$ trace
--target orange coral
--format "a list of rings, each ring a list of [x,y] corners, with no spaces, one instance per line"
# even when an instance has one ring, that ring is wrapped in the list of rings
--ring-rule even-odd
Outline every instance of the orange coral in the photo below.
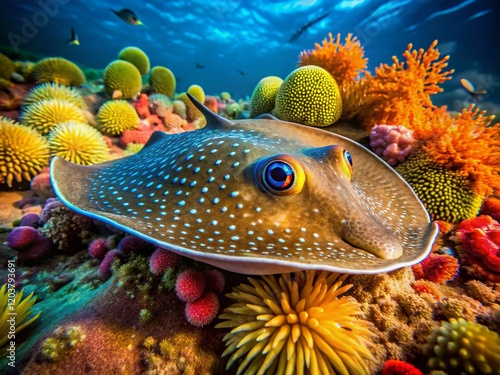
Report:
[[[442,254],[432,253],[421,262],[413,266],[412,269],[416,279],[422,279],[443,284],[454,279],[457,275],[459,270],[459,264],[457,259],[450,255]]]
[[[442,296],[437,287],[435,283],[425,280],[417,280],[411,284],[412,288],[418,293],[426,293],[432,295],[435,300],[437,301],[441,300]]]
[[[378,124],[401,125],[413,130],[417,125],[425,123],[428,109],[434,108],[430,95],[443,91],[438,85],[452,78],[449,76],[455,71],[451,70],[444,71],[448,64],[449,55],[439,60],[440,52],[436,49],[437,41],[433,41],[426,52],[422,49],[412,51],[413,45],[409,44],[403,56],[406,60],[406,67],[404,62],[400,62],[397,57],[393,56],[393,62],[391,66],[384,64],[375,69],[375,75],[366,75],[366,99],[360,113],[359,119],[362,125],[368,129]]]

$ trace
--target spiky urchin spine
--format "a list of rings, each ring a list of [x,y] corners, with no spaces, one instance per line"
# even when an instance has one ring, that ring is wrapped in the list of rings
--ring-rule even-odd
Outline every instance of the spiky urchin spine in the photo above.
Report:
[[[126,130],[132,130],[137,128],[140,119],[135,109],[131,104],[124,100],[111,100],[104,103],[100,108],[97,115],[97,120],[100,130],[105,134],[113,136],[119,135]]]
[[[71,122],[66,122],[60,124],[50,132],[48,139],[51,155],[60,157],[71,162],[83,165],[90,165],[106,161],[109,157],[109,150],[100,132],[89,125],[83,123]]]
[[[395,170],[408,182],[424,205],[431,216],[433,220],[441,220],[452,223],[457,223],[463,220],[476,216],[480,208],[483,198],[472,191],[470,181],[459,173],[445,168],[434,163],[431,157],[420,150],[417,151],[404,162],[397,166]]]
[[[215,327],[232,329],[224,338],[227,348],[223,355],[232,354],[226,368],[239,361],[238,374],[298,374],[315,373],[370,374],[366,361],[374,360],[369,348],[372,334],[368,328],[372,324],[358,318],[361,313],[359,304],[351,297],[336,298],[349,289],[351,285],[341,286],[347,275],[323,272],[316,275],[315,271],[304,271],[293,274],[283,274],[277,279],[273,276],[263,276],[261,280],[249,278],[251,285],[241,284],[226,296],[237,301],[226,309],[219,318],[226,320]]]
[[[82,97],[77,89],[63,85],[55,83],[44,83],[34,87],[24,101],[22,105],[26,107],[42,100],[49,99],[55,99],[62,100],[70,102],[74,104],[81,109],[85,109],[86,105]]]
[[[37,82],[38,83],[52,82],[68,86],[79,86],[86,82],[85,76],[81,69],[77,65],[66,59],[59,57],[52,57],[41,60],[36,64],[35,71]]]
[[[33,177],[39,173],[42,168],[48,164],[49,158],[49,148],[45,139],[35,131],[27,127],[21,125],[9,119],[0,116],[0,184],[6,183],[10,188],[14,180],[20,182],[24,179],[28,181]]]

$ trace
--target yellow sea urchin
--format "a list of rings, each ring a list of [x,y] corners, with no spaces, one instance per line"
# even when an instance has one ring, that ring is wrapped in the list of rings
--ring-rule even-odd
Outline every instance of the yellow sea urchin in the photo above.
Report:
[[[155,92],[163,94],[171,98],[174,95],[176,86],[176,80],[174,75],[170,69],[160,66],[156,66],[151,70],[150,77],[150,84]]]
[[[122,131],[136,129],[139,121],[139,117],[133,106],[124,100],[111,100],[104,103],[100,108],[97,115],[97,121],[102,132],[109,135],[119,135],[124,132]]]
[[[128,61],[120,60],[115,60],[106,67],[103,74],[103,78],[105,89],[108,95],[112,96],[115,91],[121,92],[121,97],[125,99],[135,98],[140,92],[142,88],[142,80],[141,75],[137,67]]]
[[[50,132],[48,139],[51,155],[60,157],[71,162],[83,165],[89,165],[99,163],[108,160],[109,150],[101,134],[94,128],[84,123],[70,122],[60,124]]]
[[[86,82],[86,78],[82,71],[77,65],[66,59],[59,57],[55,57],[51,58],[46,58],[40,61],[36,64],[35,71],[36,78],[38,83],[52,82],[68,86],[79,86]]]
[[[336,298],[349,289],[351,285],[340,287],[347,275],[322,272],[316,275],[314,270],[291,274],[282,274],[277,281],[274,276],[263,276],[263,280],[248,278],[252,285],[241,284],[226,296],[238,301],[225,310],[219,318],[228,321],[218,324],[216,328],[232,328],[231,332],[224,337],[227,347],[222,356],[232,353],[228,362],[227,369],[239,359],[245,357],[239,366],[237,374],[334,374],[369,374],[365,361],[374,359],[367,347],[371,342],[371,333],[367,327],[371,324],[356,317],[361,314],[358,303],[350,297]]]
[[[300,123],[302,124],[321,127],[330,125],[336,122],[339,118],[342,112],[342,100],[339,88],[335,80],[325,69],[315,66],[310,65],[298,68],[288,75],[277,92],[275,106],[275,115],[282,120]]]
[[[39,172],[42,168],[48,164],[49,158],[49,148],[45,139],[35,131],[4,117],[0,116],[0,184],[7,184],[10,188],[14,180],[20,182],[24,179],[28,181]]]
[[[269,76],[260,80],[254,89],[252,95],[250,103],[250,118],[253,118],[262,114],[267,113],[271,113],[275,106],[275,101],[277,93],[283,81],[280,77],[274,76]]]
[[[17,334],[37,319],[41,313],[41,312],[27,320],[27,319],[32,313],[31,308],[36,301],[36,297],[33,297],[33,292],[23,300],[24,289],[18,292],[14,292],[7,289],[7,284],[4,284],[0,290],[0,347],[3,347],[9,339],[10,328],[11,326],[8,320],[10,318],[15,314],[15,334]],[[14,303],[10,302],[13,300]]]
[[[80,108],[77,107],[74,103],[63,100],[53,99],[45,99],[38,102],[34,103],[23,109],[20,118],[22,124],[30,127],[43,135],[48,134],[58,123],[69,121],[73,121],[85,123],[86,120]]]
[[[35,86],[30,92],[22,105],[27,106],[45,99],[51,99],[64,100],[70,102],[74,104],[81,109],[85,109],[86,105],[83,98],[77,90],[77,89],[63,85],[55,83],[46,83],[39,85]]]
[[[150,69],[150,62],[148,57],[145,52],[140,49],[136,47],[127,47],[123,49],[119,52],[118,58],[121,60],[127,61],[133,64],[139,71],[142,76],[148,73]]]

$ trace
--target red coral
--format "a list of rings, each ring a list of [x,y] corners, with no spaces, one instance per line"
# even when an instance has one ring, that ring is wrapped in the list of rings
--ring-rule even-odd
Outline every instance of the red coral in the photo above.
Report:
[[[200,327],[208,324],[212,322],[217,315],[219,308],[220,304],[217,295],[212,292],[207,291],[199,298],[193,301],[187,303],[185,309],[185,314],[187,319],[192,325]]]
[[[455,235],[457,239],[461,242],[460,254],[463,258],[463,263],[472,267],[476,274],[481,278],[496,282],[500,282],[500,223],[488,215],[482,215],[475,218],[462,221],[457,228]]]
[[[129,143],[146,144],[149,139],[154,131],[155,130],[149,129],[142,129],[140,130],[125,130],[120,137],[120,145],[126,147]]]
[[[132,104],[136,110],[140,118],[143,119],[147,118],[152,115],[151,114],[149,110],[149,99],[147,95],[143,93],[142,93],[138,99],[132,103]]]
[[[498,197],[493,196],[489,197],[484,201],[480,211],[480,214],[484,215],[488,215],[490,216],[497,221],[500,220],[500,198]]]
[[[396,360],[387,360],[384,364],[382,371],[382,375],[424,375],[421,371],[412,365],[404,361]]]
[[[414,274],[417,279],[423,279],[437,283],[445,283],[452,280],[458,274],[459,266],[458,260],[454,257],[450,255],[431,253],[428,257],[418,264],[414,265],[412,268]]]
[[[436,301],[439,301],[442,297],[441,293],[439,291],[436,286],[436,284],[426,280],[417,280],[411,284],[412,288],[418,293],[426,293],[432,295]]]

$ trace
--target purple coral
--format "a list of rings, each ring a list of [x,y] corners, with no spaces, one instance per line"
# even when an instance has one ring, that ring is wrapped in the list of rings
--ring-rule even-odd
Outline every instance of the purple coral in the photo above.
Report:
[[[14,229],[9,235],[7,239],[7,242],[10,247],[18,252],[17,257],[20,262],[34,262],[46,258],[50,253],[52,247],[52,243],[48,238],[44,236],[35,228],[28,226],[21,226]]]
[[[373,151],[390,165],[393,166],[405,160],[412,150],[412,145],[414,140],[412,131],[403,126],[383,125],[375,125],[369,135],[370,139],[370,145]]]
[[[102,260],[98,269],[98,271],[100,275],[103,280],[106,280],[110,278],[112,274],[112,266],[115,260],[117,260],[121,254],[118,249],[114,249],[107,252],[103,260]]]
[[[150,254],[154,251],[154,246],[140,238],[131,235],[127,235],[120,241],[118,245],[118,249],[123,255],[127,256],[133,253],[138,254]]]
[[[98,238],[93,241],[90,244],[88,248],[89,254],[92,258],[103,260],[106,254],[109,250],[106,238]]]
[[[24,215],[23,216],[19,222],[19,226],[27,226],[35,228],[38,228],[40,219],[38,214],[34,213],[28,213]]]

